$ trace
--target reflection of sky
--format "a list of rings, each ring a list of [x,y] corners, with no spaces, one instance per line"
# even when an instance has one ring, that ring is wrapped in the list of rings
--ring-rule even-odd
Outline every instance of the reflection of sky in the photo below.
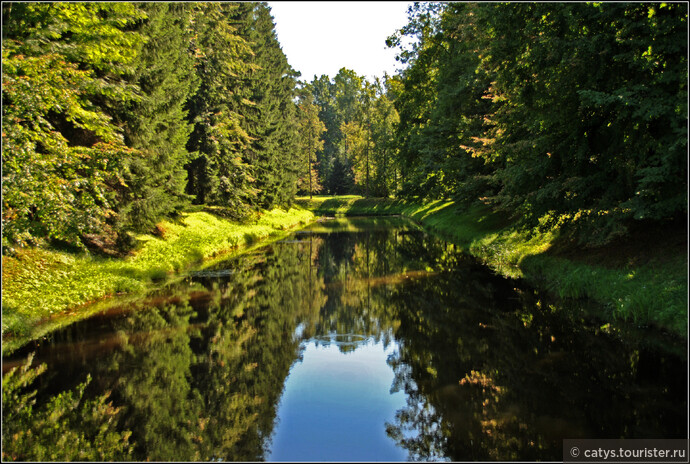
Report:
[[[278,412],[278,422],[275,428],[270,454],[265,458],[270,461],[284,460],[299,461],[406,461],[407,452],[397,446],[385,433],[385,422],[394,422],[395,412],[405,405],[405,396],[403,392],[390,393],[394,375],[386,360],[396,347],[392,344],[385,350],[382,344],[371,341],[360,343],[354,351],[344,353],[340,351],[337,343],[318,346],[311,340],[303,352],[303,361],[293,366],[287,379]]]

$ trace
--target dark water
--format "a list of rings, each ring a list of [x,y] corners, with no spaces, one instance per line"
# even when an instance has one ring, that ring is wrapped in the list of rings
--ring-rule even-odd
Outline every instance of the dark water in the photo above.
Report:
[[[687,418],[687,359],[597,323],[578,307],[566,307],[516,283],[496,276],[444,241],[428,236],[400,218],[328,220],[255,252],[217,264],[135,304],[117,308],[75,324],[4,360],[5,371],[32,351],[49,369],[39,379],[39,402],[92,376],[87,396],[110,391],[113,404],[123,407],[118,426],[132,431],[136,460],[335,460],[339,461],[456,460],[562,460],[562,438],[685,438]]]

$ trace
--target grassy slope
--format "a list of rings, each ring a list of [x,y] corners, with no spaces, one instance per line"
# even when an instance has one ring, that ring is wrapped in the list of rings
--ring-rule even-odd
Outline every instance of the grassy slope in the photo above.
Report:
[[[3,256],[2,291],[2,319],[3,349],[41,336],[57,325],[84,317],[99,308],[87,304],[111,295],[126,293],[138,294],[176,273],[189,268],[204,260],[250,244],[258,240],[281,234],[288,229],[314,220],[314,214],[298,207],[288,211],[274,210],[263,214],[253,223],[240,225],[204,212],[185,213],[179,223],[165,221],[159,224],[163,238],[146,235],[139,236],[140,245],[132,255],[124,259],[100,258],[54,250],[36,248],[21,250],[16,257]],[[7,334],[11,336],[11,343],[6,339]]]
[[[386,199],[365,199],[355,196],[302,198],[297,203],[319,214],[373,215],[380,214],[399,214],[412,218],[431,230],[451,240],[504,276],[524,279],[539,288],[544,288],[561,297],[574,298],[590,298],[602,304],[605,313],[600,315],[604,320],[619,319],[631,320],[640,325],[656,325],[687,338],[687,248],[685,244],[675,244],[657,257],[639,262],[614,259],[615,250],[607,256],[599,251],[577,249],[575,255],[555,252],[553,245],[560,239],[556,233],[539,233],[517,229],[507,217],[480,205],[461,212],[451,201],[438,201],[423,205]],[[639,243],[637,247],[623,251],[632,255],[643,253],[650,243]]]

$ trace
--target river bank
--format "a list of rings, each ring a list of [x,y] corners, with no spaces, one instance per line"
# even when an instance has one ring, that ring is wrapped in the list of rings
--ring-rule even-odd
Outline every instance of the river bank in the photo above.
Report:
[[[639,338],[628,333],[602,330],[594,318],[580,318],[582,302],[558,299],[518,281],[500,277],[452,244],[402,216],[324,218],[269,244],[226,258],[212,259],[131,303],[114,305],[106,311],[65,326],[3,358],[6,458],[20,460],[185,461],[223,459],[228,461],[319,460],[434,460],[490,459],[558,460],[564,437],[620,435],[629,440],[653,434],[676,439],[686,432],[687,359],[682,341],[653,330],[639,330]],[[443,429],[413,426],[427,411],[439,411],[434,419]],[[433,444],[433,454],[421,455],[409,442]],[[662,347],[649,341],[654,335],[661,337]],[[350,454],[354,436],[360,445]],[[665,349],[663,342],[675,342],[672,350]]]
[[[399,214],[415,220],[431,231],[451,240],[501,275],[523,279],[535,287],[544,289],[562,298],[588,298],[600,304],[603,311],[597,315],[604,323],[619,320],[629,321],[639,327],[654,326],[687,339],[687,249],[686,232],[680,228],[676,230],[666,230],[663,236],[657,236],[653,231],[639,232],[624,241],[604,247],[586,249],[568,241],[556,231],[543,232],[521,229],[505,214],[481,205],[464,210],[451,201],[436,201],[422,205],[401,200],[366,198],[355,196],[298,198],[299,205],[320,215],[368,215]]]
[[[105,258],[53,249],[34,248],[20,250],[16,256],[3,256],[3,308],[2,321],[3,349],[10,351],[59,327],[99,312],[112,296],[137,296],[172,279],[176,275],[216,256],[242,252],[253,244],[281,236],[294,227],[314,221],[318,215],[402,215],[419,223],[430,231],[450,240],[498,273],[507,277],[523,279],[537,288],[544,289],[562,298],[588,298],[601,304],[604,313],[598,315],[605,326],[608,321],[624,320],[633,322],[638,327],[655,326],[681,337],[687,338],[687,242],[676,233],[672,240],[643,243],[617,250],[613,248],[584,250],[565,244],[556,232],[541,233],[518,229],[508,216],[483,206],[462,210],[452,201],[436,201],[424,205],[392,199],[366,199],[356,196],[326,197],[298,198],[298,207],[287,211],[275,210],[263,213],[258,219],[246,224],[239,224],[205,212],[187,212],[178,222],[164,221],[159,224],[159,236],[138,235],[139,247],[125,259]]]
[[[290,229],[314,221],[314,214],[301,208],[294,208],[287,211],[277,209],[263,213],[255,220],[240,224],[203,211],[183,213],[179,221],[162,221],[158,226],[159,236],[143,234],[136,236],[139,246],[125,258],[109,258],[48,248],[22,248],[13,256],[2,256],[2,325],[3,349],[6,353],[30,340],[37,339],[56,328],[83,318],[102,309],[102,303],[106,305],[109,297],[125,294],[135,296],[165,282],[173,276],[211,258],[243,250],[257,242],[287,234]]]

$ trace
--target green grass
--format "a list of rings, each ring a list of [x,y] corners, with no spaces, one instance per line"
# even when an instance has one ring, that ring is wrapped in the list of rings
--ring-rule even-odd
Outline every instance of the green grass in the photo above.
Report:
[[[562,298],[589,298],[601,304],[599,317],[605,321],[626,320],[642,326],[655,325],[686,338],[688,317],[687,278],[687,252],[667,253],[661,259],[639,264],[619,264],[607,267],[604,259],[600,265],[568,259],[551,252],[551,247],[559,238],[558,231],[542,232],[520,228],[506,215],[481,205],[462,210],[451,201],[437,201],[424,204],[388,199],[365,199],[357,196],[335,197],[318,196],[311,199],[299,198],[297,203],[317,214],[355,215],[398,214],[414,219],[429,230],[459,245],[463,250],[476,257],[498,273],[511,278],[521,278],[538,288],[542,288]],[[593,250],[579,249],[578,254],[585,258]],[[640,250],[647,245],[640,243]]]
[[[3,257],[2,329],[4,350],[42,336],[54,327],[85,317],[102,308],[91,303],[117,294],[139,294],[206,260],[223,255],[261,240],[283,234],[290,228],[313,221],[314,214],[302,208],[294,208],[288,211],[276,210],[265,212],[254,223],[238,224],[204,212],[185,213],[179,223],[164,221],[158,225],[164,236],[138,235],[139,246],[132,255],[124,259],[100,258],[84,254],[74,254],[56,250],[36,248],[20,250],[16,257]]]
[[[600,315],[604,321],[622,319],[641,325],[657,325],[687,338],[687,261],[685,253],[671,254],[658,261],[640,265],[621,265],[614,268],[574,261],[550,254],[549,250],[558,236],[556,232],[542,233],[517,228],[508,216],[482,205],[462,210],[451,201],[437,201],[424,204],[388,199],[366,199],[356,196],[332,197],[319,196],[312,199],[299,198],[297,202],[300,207],[286,211],[276,210],[265,213],[251,224],[238,224],[204,212],[186,213],[179,223],[165,221],[158,225],[164,236],[139,235],[140,247],[127,259],[100,258],[54,250],[37,248],[21,250],[16,257],[3,257],[2,333],[4,350],[13,349],[54,329],[99,311],[108,303],[106,297],[126,294],[134,297],[171,279],[182,271],[280,234],[297,225],[313,221],[315,215],[400,215],[413,219],[430,231],[452,241],[502,275],[525,280],[563,298],[590,298],[600,303],[605,313]]]

